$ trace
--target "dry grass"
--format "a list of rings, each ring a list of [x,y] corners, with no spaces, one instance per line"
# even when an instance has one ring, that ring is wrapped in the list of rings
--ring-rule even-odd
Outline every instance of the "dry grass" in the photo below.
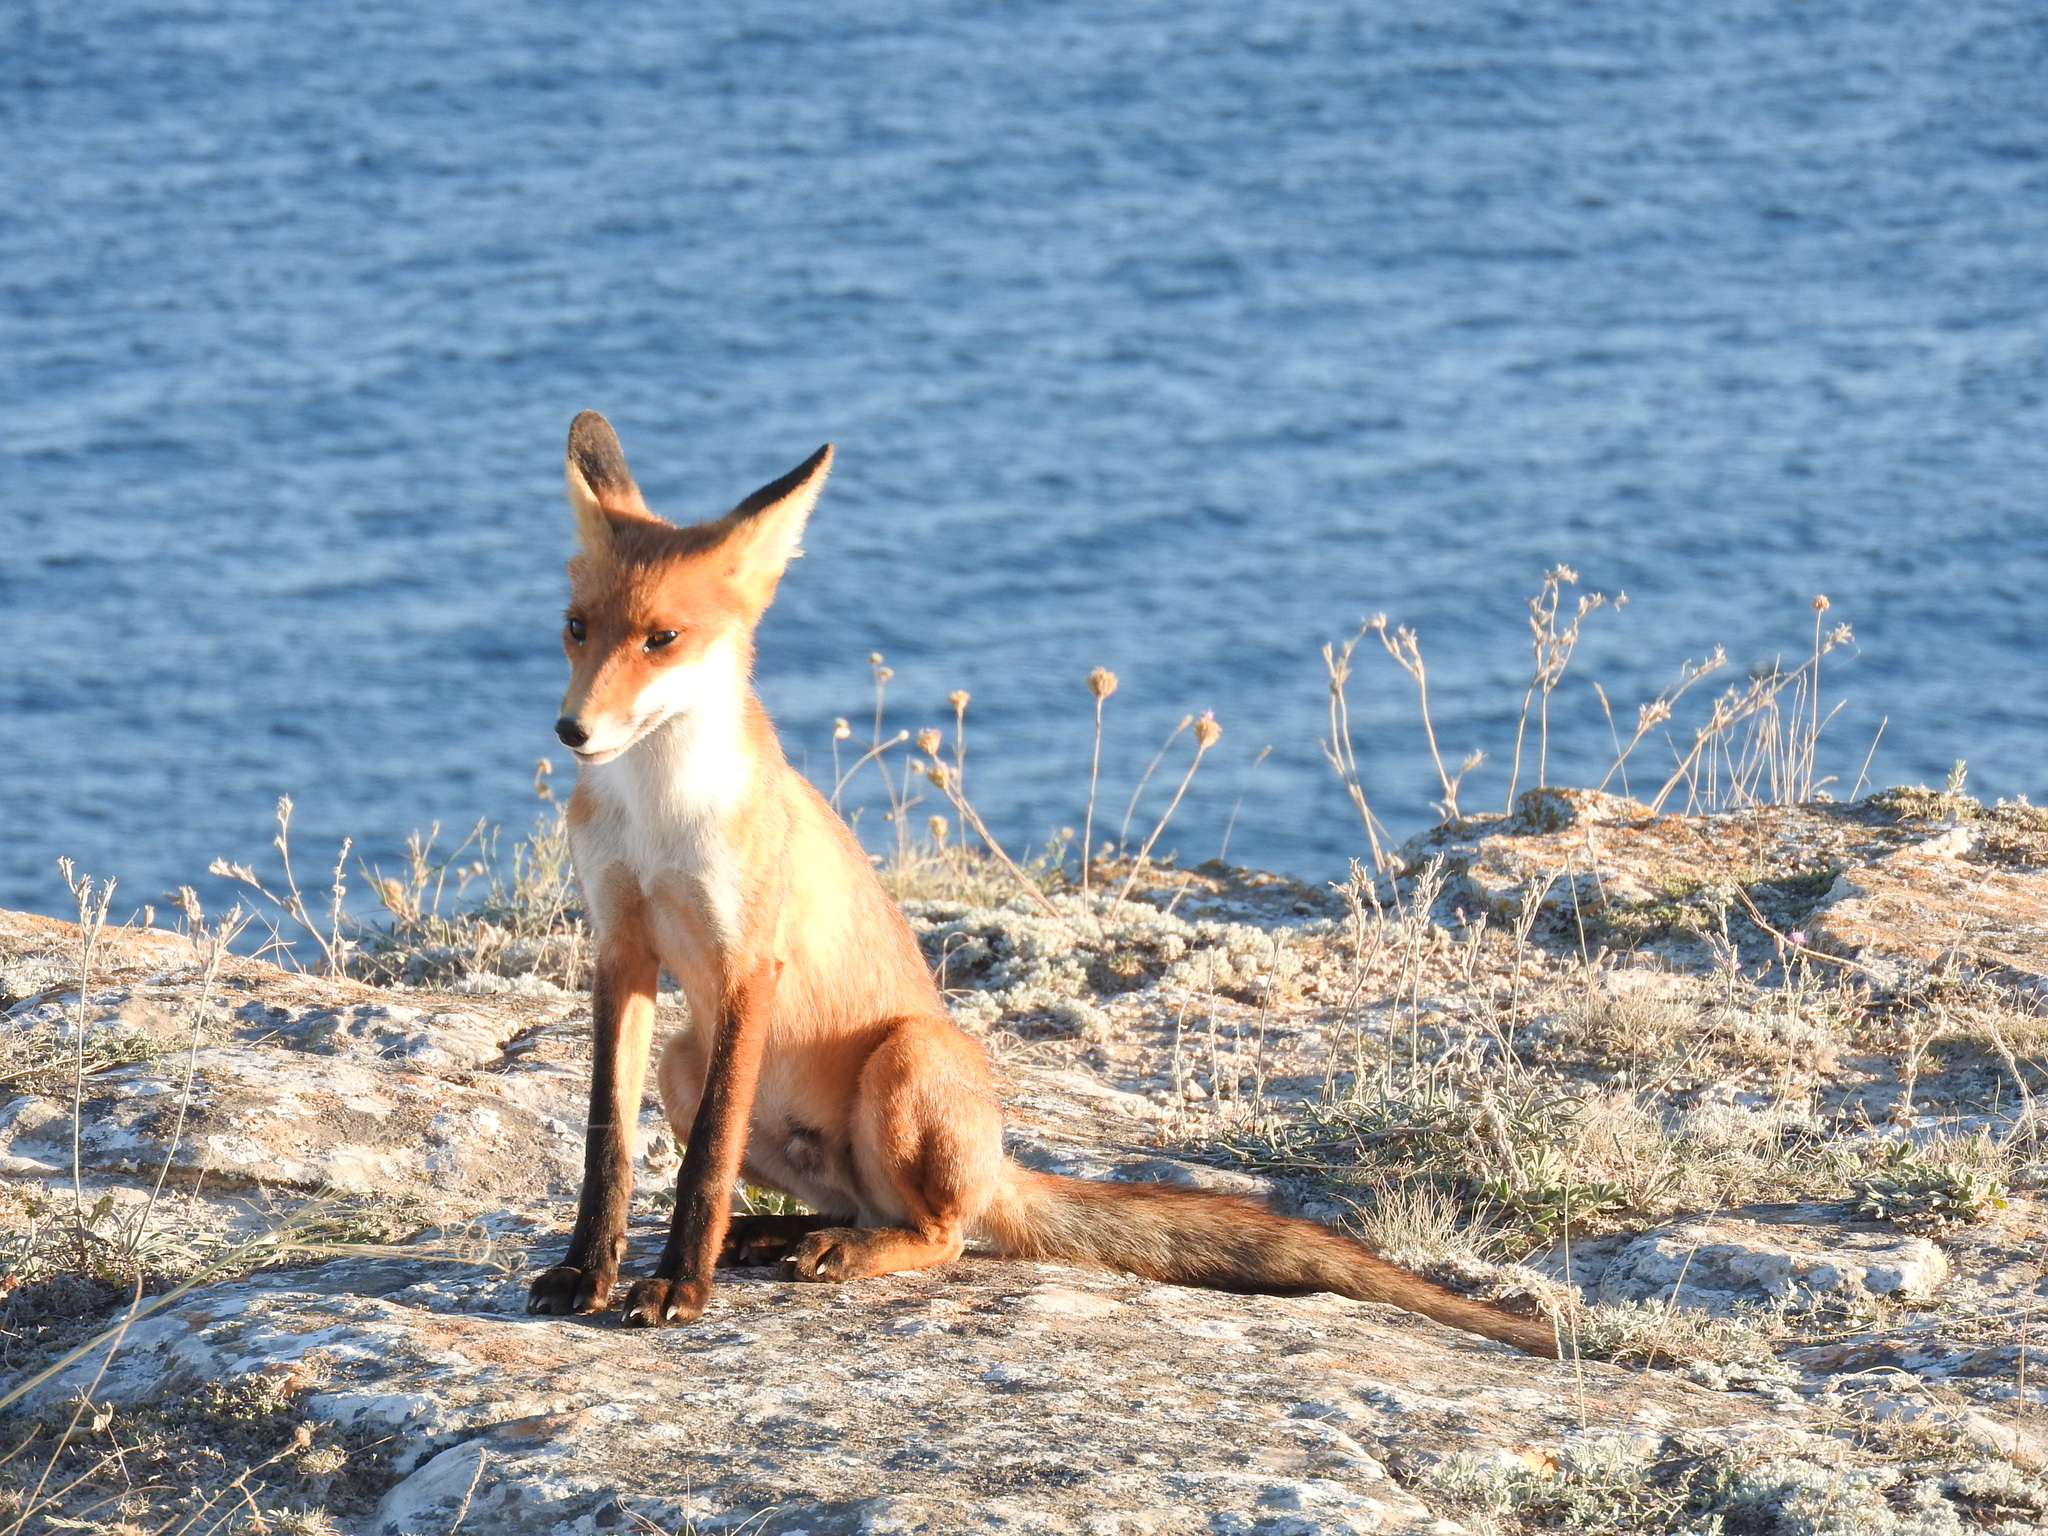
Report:
[[[373,1512],[379,1495],[391,1484],[394,1445],[365,1431],[348,1431],[305,1417],[301,1401],[319,1385],[304,1369],[200,1384],[184,1395],[129,1407],[67,1404],[5,1420],[11,1454],[0,1470],[0,1531],[10,1536],[85,1530],[116,1536],[154,1532],[274,1533],[278,1536],[334,1536]]]
[[[399,875],[372,870],[369,880],[387,916],[383,928],[362,931],[349,958],[348,971],[366,981],[421,986],[465,985],[479,991],[507,990],[525,978],[572,991],[588,987],[589,934],[571,869],[563,806],[552,793],[550,763],[543,759],[535,772],[535,793],[547,808],[527,837],[514,842],[508,855],[499,856],[499,834],[481,824],[449,852],[438,852],[439,826],[408,837],[406,864]]]
[[[225,1381],[173,1384],[174,1391],[118,1407],[101,1400],[96,1389],[137,1324],[210,1284],[277,1267],[324,1263],[340,1257],[391,1258],[497,1268],[494,1237],[479,1226],[410,1198],[328,1197],[302,1201],[242,1234],[173,1237],[174,1221],[139,1246],[48,1210],[31,1211],[29,1227],[6,1223],[0,1323],[13,1356],[0,1400],[0,1536],[38,1536],[65,1530],[149,1533],[336,1533],[359,1524],[394,1480],[395,1444],[388,1434],[339,1427],[306,1416],[303,1400],[320,1386],[317,1364],[306,1361]],[[62,1401],[34,1397],[39,1385],[73,1367],[93,1373],[91,1386]]]
[[[1646,1536],[1735,1536],[1739,1533],[1928,1534],[1972,1528],[2013,1536],[2040,1528],[2034,1521],[2048,1505],[2048,1487],[2011,1464],[1964,1454],[1950,1438],[1928,1437],[1890,1464],[1850,1464],[1782,1443],[1767,1432],[1736,1445],[1680,1433],[1646,1444],[1642,1435],[1581,1444],[1564,1459],[1531,1448],[1510,1461],[1485,1463],[1454,1454],[1430,1468],[1427,1487],[1479,1532],[1502,1536],[1533,1532],[1642,1533]]]

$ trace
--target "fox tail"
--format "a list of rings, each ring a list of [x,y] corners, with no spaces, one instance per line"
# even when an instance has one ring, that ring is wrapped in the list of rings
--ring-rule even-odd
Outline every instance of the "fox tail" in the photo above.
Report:
[[[1005,1192],[980,1222],[981,1232],[1005,1258],[1093,1262],[1162,1282],[1251,1294],[1299,1295],[1324,1292],[1395,1306],[1456,1328],[1506,1343],[1534,1356],[1557,1359],[1560,1348],[1552,1326],[1454,1291],[1389,1263],[1356,1240],[1313,1221],[1279,1215],[1255,1199],[1155,1183],[1121,1183],[1056,1176],[1011,1165]]]

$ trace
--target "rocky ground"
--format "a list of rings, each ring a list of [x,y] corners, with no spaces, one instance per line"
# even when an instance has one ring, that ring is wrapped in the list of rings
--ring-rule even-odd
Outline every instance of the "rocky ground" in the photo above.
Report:
[[[1238,1298],[993,1258],[831,1289],[733,1270],[700,1324],[654,1333],[523,1314],[524,1279],[560,1245],[580,1163],[587,1001],[547,945],[459,941],[357,967],[413,986],[285,971],[165,929],[105,930],[0,913],[0,1350],[2,1531],[571,1532],[575,1531],[1316,1533],[1583,1530],[1956,1533],[2048,1522],[2048,1424],[2034,1335],[2048,1166],[2035,1116],[2048,980],[2048,817],[1926,792],[1710,817],[1657,817],[1621,798],[1541,790],[1508,817],[1466,821],[1414,841],[1403,880],[1323,893],[1235,870],[1160,871],[1129,899],[906,900],[963,1025],[988,1039],[1008,1098],[1013,1155],[1059,1172],[1239,1188],[1361,1230],[1387,1253],[1459,1285],[1551,1308],[1578,1359],[1538,1362],[1391,1310],[1334,1298]],[[643,1126],[641,1256],[656,1245],[676,1149],[651,1111]]]

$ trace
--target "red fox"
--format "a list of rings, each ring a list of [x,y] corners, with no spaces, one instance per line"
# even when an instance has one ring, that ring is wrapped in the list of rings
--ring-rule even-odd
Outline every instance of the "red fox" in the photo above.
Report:
[[[531,1284],[529,1311],[571,1315],[609,1307],[625,1247],[632,1149],[663,966],[680,979],[692,1024],[669,1039],[658,1064],[659,1095],[684,1152],[669,1238],[652,1275],[633,1282],[623,1305],[625,1322],[648,1327],[698,1318],[720,1262],[779,1262],[799,1280],[838,1281],[949,1263],[972,1242],[1000,1257],[1086,1261],[1173,1283],[1260,1294],[1332,1293],[1394,1305],[1550,1358],[1558,1353],[1552,1329],[1402,1271],[1343,1234],[1242,1198],[1159,1184],[1094,1182],[1030,1171],[1004,1157],[1001,1112],[984,1048],[952,1024],[913,934],[847,826],[787,760],[750,682],[755,634],[830,470],[829,445],[716,520],[677,527],[647,510],[608,421],[587,411],[571,425],[565,471],[582,547],[571,563],[564,646],[573,671],[556,729],[580,766],[566,821],[595,937],[594,1063],[584,1182],[566,1256]],[[729,1192],[740,1175],[822,1214],[732,1217]]]

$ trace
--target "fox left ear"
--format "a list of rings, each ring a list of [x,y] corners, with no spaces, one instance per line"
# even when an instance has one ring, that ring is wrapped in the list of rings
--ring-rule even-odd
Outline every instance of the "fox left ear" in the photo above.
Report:
[[[830,470],[834,452],[829,442],[795,469],[750,495],[722,520],[730,529],[723,542],[733,555],[732,577],[755,607],[765,609],[788,562],[800,554],[800,537]]]

